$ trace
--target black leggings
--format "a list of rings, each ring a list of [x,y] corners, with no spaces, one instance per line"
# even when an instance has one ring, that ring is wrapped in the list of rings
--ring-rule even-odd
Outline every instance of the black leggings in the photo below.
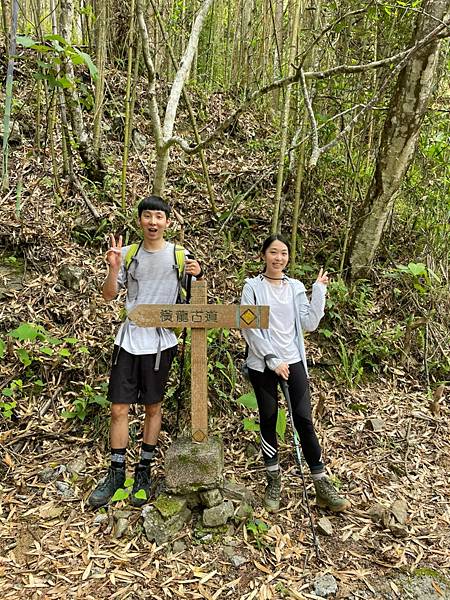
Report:
[[[321,450],[312,421],[309,385],[302,361],[289,365],[289,373],[288,385],[292,407],[294,424],[299,436],[304,457],[312,473],[317,473],[323,471],[324,466],[321,460]],[[249,377],[255,392],[259,410],[261,441],[261,445],[264,461],[267,467],[278,463],[278,446],[276,432],[276,427],[278,411],[278,400],[277,396],[279,377],[267,367],[263,373],[249,368]]]

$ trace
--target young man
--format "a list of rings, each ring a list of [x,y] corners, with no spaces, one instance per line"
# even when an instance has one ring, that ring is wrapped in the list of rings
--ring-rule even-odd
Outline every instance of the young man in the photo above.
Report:
[[[87,503],[96,508],[107,504],[118,488],[123,487],[125,480],[125,455],[128,442],[128,412],[131,404],[140,403],[146,407],[140,460],[135,469],[134,483],[130,500],[133,505],[140,506],[148,499],[151,485],[150,466],[155,450],[161,426],[161,404],[171,365],[177,349],[177,338],[171,329],[139,327],[126,319],[119,329],[115,340],[108,394],[111,402],[111,426],[110,430],[111,464],[106,476],[91,493]],[[157,196],[151,196],[141,201],[138,207],[138,222],[144,238],[130,261],[129,246],[122,247],[122,237],[117,240],[111,235],[111,246],[107,252],[108,272],[103,288],[103,298],[108,301],[114,299],[121,288],[127,288],[126,309],[129,313],[138,304],[165,304],[176,303],[180,293],[180,278],[173,244],[165,241],[164,234],[170,223],[169,217],[170,209],[167,203]],[[183,276],[202,277],[202,271],[198,261],[188,259],[186,253]],[[137,497],[139,490],[144,490],[146,498]]]

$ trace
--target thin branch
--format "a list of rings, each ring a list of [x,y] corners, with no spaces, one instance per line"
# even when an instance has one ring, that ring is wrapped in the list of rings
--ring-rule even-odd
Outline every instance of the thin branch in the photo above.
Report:
[[[148,32],[143,13],[142,0],[137,0],[137,15],[142,37],[142,45],[144,61],[147,71],[149,83],[150,107],[153,129],[156,144],[157,148],[163,146],[163,137],[156,96],[156,73],[150,51],[150,44]]]
[[[409,52],[396,66],[391,72],[377,91],[372,97],[369,102],[365,104],[361,110],[352,118],[346,126],[331,142],[320,148],[318,152],[312,153],[309,164],[310,168],[315,166],[320,156],[338,144],[341,139],[352,129],[355,124],[368,110],[372,109],[382,93],[386,88],[390,80],[392,80],[405,66],[413,54],[418,50],[418,46],[422,47],[426,43],[422,43],[434,32],[432,32],[411,48]],[[442,27],[441,24],[438,28]]]
[[[307,87],[303,69],[300,69],[300,81],[305,103],[311,127],[311,142],[312,148],[310,162],[316,164],[320,154],[318,134],[317,123],[312,106]]]
[[[258,99],[279,88],[298,82],[301,75],[300,68],[291,76],[280,79],[273,82],[254,92],[202,142],[193,146],[186,140],[178,136],[173,136],[165,142],[164,147],[168,148],[174,145],[179,145],[187,154],[195,154],[200,150],[208,146],[214,141],[252,104]],[[305,79],[322,79],[345,73],[352,74],[366,71],[372,69],[378,69],[399,61],[403,68],[403,58],[409,60],[413,54],[414,54],[424,46],[441,37],[447,37],[450,33],[443,36],[442,33],[444,29],[449,28],[450,20],[448,20],[438,26],[428,34],[421,40],[411,47],[390,57],[368,63],[357,65],[340,65],[324,71],[318,71],[304,72]]]

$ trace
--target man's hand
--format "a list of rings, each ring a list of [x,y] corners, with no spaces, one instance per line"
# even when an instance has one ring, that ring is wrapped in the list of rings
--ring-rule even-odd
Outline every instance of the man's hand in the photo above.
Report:
[[[110,234],[110,247],[106,254],[106,259],[109,264],[111,269],[115,271],[118,271],[121,265],[122,236],[119,236],[117,244],[113,234]]]
[[[323,283],[321,284],[327,285],[329,282],[328,272],[327,271],[323,272],[323,268],[321,268],[317,277],[316,282]]]
[[[187,275],[191,275],[195,277],[197,277],[202,271],[202,270],[197,260],[193,259],[186,258],[185,263],[185,272]]]
[[[289,376],[289,365],[286,363],[282,363],[282,364],[278,366],[275,370],[275,372],[278,376],[284,378],[282,379],[288,380]]]

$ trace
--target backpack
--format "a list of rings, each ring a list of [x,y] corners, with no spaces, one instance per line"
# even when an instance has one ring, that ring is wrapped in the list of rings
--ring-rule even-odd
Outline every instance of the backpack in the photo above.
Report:
[[[185,254],[185,249],[180,245],[174,244],[174,269],[176,269],[179,288],[177,303],[186,303],[187,291],[183,284],[183,279],[186,255]],[[137,254],[143,242],[131,244],[126,253],[124,260],[125,271],[127,272],[133,259]]]

